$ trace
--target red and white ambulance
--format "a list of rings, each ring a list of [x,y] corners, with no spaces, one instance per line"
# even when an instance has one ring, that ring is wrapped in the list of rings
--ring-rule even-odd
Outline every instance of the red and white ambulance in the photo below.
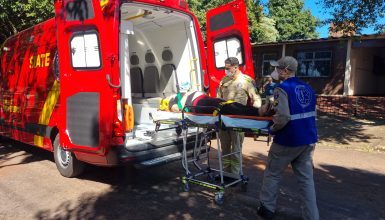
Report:
[[[129,162],[142,166],[151,166],[179,159],[181,155],[182,141],[175,130],[154,132],[155,126],[149,115],[157,111],[161,99],[165,96],[191,90],[206,90],[214,95],[224,74],[224,60],[231,56],[238,57],[241,62],[243,71],[254,78],[251,50],[248,31],[246,8],[243,0],[238,0],[210,11],[207,15],[207,52],[205,49],[197,19],[188,9],[187,0],[55,0],[55,17],[7,39],[1,48],[0,71],[1,76],[0,97],[0,131],[2,136],[52,151],[58,169],[63,176],[73,177],[81,173],[84,162],[104,166],[111,166]],[[195,139],[192,134],[188,141],[192,144]]]

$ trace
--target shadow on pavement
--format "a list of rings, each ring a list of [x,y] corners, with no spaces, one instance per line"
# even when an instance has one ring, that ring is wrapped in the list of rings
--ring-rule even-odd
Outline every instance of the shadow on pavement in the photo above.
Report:
[[[53,157],[52,153],[46,150],[42,149],[32,146],[24,144],[2,137],[0,139],[0,169],[4,167],[16,166],[17,165],[40,161],[44,160],[48,160],[53,161]],[[16,163],[8,163],[10,159],[17,161]],[[15,153],[19,153],[16,156]]]
[[[341,144],[347,144],[352,141],[359,140],[362,142],[369,142],[368,140],[376,137],[372,134],[370,134],[363,132],[365,131],[364,126],[370,126],[374,128],[379,127],[378,132],[385,132],[384,128],[380,126],[385,126],[385,119],[377,119],[373,118],[364,120],[362,119],[342,117],[327,114],[323,114],[317,117],[317,124],[318,130],[319,140],[326,141],[333,141],[338,142]]]
[[[111,190],[103,195],[84,194],[77,202],[64,202],[54,210],[46,210],[36,213],[36,219],[258,219],[256,214],[257,198],[262,181],[262,177],[266,156],[257,153],[251,157],[245,157],[245,172],[250,178],[248,192],[243,192],[238,188],[229,188],[226,192],[225,202],[221,207],[213,203],[213,191],[193,185],[190,192],[182,192],[179,176],[183,176],[183,171],[179,162],[174,163],[150,169],[140,170],[131,167],[121,168],[101,168],[91,167],[87,173],[80,178],[84,179],[103,182],[111,185]],[[385,176],[356,169],[348,169],[343,167],[326,165],[321,165],[315,171],[315,177],[318,205],[320,211],[321,219],[382,219],[385,215],[385,203],[383,199],[385,195],[383,188],[385,184]],[[276,219],[286,219],[290,220],[301,219],[300,200],[296,186],[296,181],[289,166],[285,173],[279,194]]]

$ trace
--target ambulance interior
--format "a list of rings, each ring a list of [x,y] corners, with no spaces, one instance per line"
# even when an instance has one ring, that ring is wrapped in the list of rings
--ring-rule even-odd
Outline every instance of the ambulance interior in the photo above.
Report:
[[[154,129],[154,125],[149,115],[157,111],[162,98],[172,95],[177,94],[179,84],[180,92],[185,92],[191,90],[202,90],[202,73],[196,31],[193,20],[190,16],[167,8],[157,7],[130,3],[122,4],[121,11],[121,37],[120,41],[121,52],[121,60],[124,60],[125,69],[129,70],[130,80],[130,93],[126,93],[132,98],[135,118],[135,126],[136,130],[141,130]]]

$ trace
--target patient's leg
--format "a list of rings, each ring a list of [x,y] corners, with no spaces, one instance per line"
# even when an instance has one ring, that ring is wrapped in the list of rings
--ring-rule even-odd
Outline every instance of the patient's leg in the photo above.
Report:
[[[249,106],[245,106],[239,103],[236,102],[232,103],[223,105],[220,111],[221,114],[239,115],[252,116],[259,116],[259,110],[260,109]]]
[[[192,108],[191,111],[195,113],[211,114],[218,108],[220,103],[225,102],[225,100],[218,98],[214,98],[207,96],[204,97],[199,99],[195,104],[195,107],[197,108]]]
[[[239,103],[235,102],[234,103],[228,104],[223,106],[220,111],[222,115],[223,114],[241,115],[250,116],[271,116],[275,113],[273,109],[272,110],[272,105],[271,103],[267,103],[263,105],[259,108],[257,108],[249,106],[245,106]]]

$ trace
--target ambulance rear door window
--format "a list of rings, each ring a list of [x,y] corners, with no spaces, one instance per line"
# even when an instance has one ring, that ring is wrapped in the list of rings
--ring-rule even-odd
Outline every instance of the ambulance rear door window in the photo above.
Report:
[[[71,49],[71,59],[72,67],[76,69],[97,69],[101,67],[101,56],[99,42],[99,38],[96,32],[76,32],[71,39],[70,43]]]
[[[243,51],[242,47],[241,42],[238,38],[234,37],[233,37],[225,39],[221,40],[220,40],[214,43],[215,63],[217,68],[224,68],[225,64],[225,60],[229,57],[234,57],[238,58],[239,62],[242,66],[243,62]]]

